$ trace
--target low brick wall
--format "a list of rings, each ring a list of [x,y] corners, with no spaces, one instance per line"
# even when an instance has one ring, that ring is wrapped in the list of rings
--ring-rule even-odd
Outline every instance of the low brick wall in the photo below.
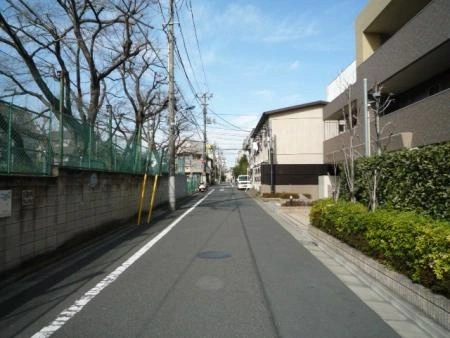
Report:
[[[134,218],[137,213],[143,175],[135,175],[64,169],[55,172],[53,177],[0,176],[0,191],[11,191],[11,216],[0,217],[0,273],[14,268],[27,261],[40,255],[50,253],[68,241],[81,234],[108,226],[114,227],[125,222],[136,222]],[[158,188],[155,202],[155,206],[168,202],[168,179],[166,175],[158,178]],[[177,199],[186,196],[186,176],[177,176],[176,181]],[[143,205],[146,216],[154,177],[148,177],[146,191]]]

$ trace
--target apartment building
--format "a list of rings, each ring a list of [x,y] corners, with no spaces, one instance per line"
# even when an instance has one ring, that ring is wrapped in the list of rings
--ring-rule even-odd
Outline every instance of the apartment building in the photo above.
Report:
[[[314,199],[322,197],[319,191],[319,177],[327,175],[328,167],[323,164],[323,150],[324,132],[323,107],[327,105],[325,101],[316,101],[299,105],[264,112],[250,135],[244,143],[244,147],[248,152],[250,172],[252,179],[253,188],[261,193],[278,192],[290,192],[309,195]]]
[[[187,140],[177,151],[177,157],[183,159],[184,167],[184,173],[189,176],[196,176],[198,179],[198,181],[206,180],[206,182],[211,183],[212,170],[213,164],[213,159],[211,155],[210,149],[207,145],[206,152],[206,166],[203,157],[203,149],[204,143],[202,141]],[[205,171],[206,177],[202,177],[204,171]]]
[[[325,124],[332,127],[325,136],[324,149],[324,163],[331,163],[342,160],[344,155],[343,150],[349,147],[349,134],[353,135],[353,147],[357,156],[375,152],[379,149],[393,150],[443,142],[450,139],[450,0],[370,0],[356,20],[355,27],[356,61],[356,80],[324,107],[324,116]],[[344,112],[352,118],[344,121]]]

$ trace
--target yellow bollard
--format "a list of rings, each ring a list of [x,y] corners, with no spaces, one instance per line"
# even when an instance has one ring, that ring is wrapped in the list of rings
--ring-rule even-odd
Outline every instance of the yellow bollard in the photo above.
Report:
[[[142,209],[145,192],[147,177],[147,173],[145,173],[143,179],[142,187],[141,192],[138,211],[138,218],[137,225],[140,225],[141,223],[141,219]]]
[[[155,175],[153,186],[152,194],[149,207],[149,211],[147,219],[147,223],[150,223],[151,216],[154,202],[154,199],[156,192],[158,177],[158,175]]]

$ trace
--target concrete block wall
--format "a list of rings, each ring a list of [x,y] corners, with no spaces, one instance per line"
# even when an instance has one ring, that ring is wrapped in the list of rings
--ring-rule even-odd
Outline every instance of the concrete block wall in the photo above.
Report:
[[[0,176],[0,190],[12,190],[12,204],[11,216],[0,218],[0,273],[7,271],[39,255],[50,253],[75,236],[105,226],[119,224],[129,221],[136,222],[133,218],[137,213],[143,175],[134,175],[63,169],[57,172],[51,177]],[[159,176],[155,207],[168,201],[168,178]],[[177,176],[176,181],[177,199],[186,196],[186,176]],[[148,178],[143,207],[146,216],[153,182],[153,177]]]

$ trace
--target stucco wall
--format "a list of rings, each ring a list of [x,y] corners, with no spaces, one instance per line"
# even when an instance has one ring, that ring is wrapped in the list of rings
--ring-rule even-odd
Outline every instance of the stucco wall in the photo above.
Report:
[[[294,113],[282,114],[270,118],[272,129],[272,135],[274,135],[274,161],[278,164],[319,164],[323,163],[323,151],[324,127],[322,107]]]
[[[34,177],[0,176],[0,190],[8,190],[12,191],[11,216],[0,218],[0,273],[15,267],[28,260],[37,256],[51,252],[75,236],[105,226],[112,226],[119,225],[127,221],[136,222],[134,218],[137,213],[138,204],[142,179],[142,175],[133,175],[86,171],[62,170],[54,177]],[[167,177],[159,177],[155,205],[160,205],[168,201]],[[186,176],[177,176],[176,181],[177,199],[186,195]],[[145,215],[148,210],[149,200],[153,179],[149,178],[145,195],[144,206]]]

